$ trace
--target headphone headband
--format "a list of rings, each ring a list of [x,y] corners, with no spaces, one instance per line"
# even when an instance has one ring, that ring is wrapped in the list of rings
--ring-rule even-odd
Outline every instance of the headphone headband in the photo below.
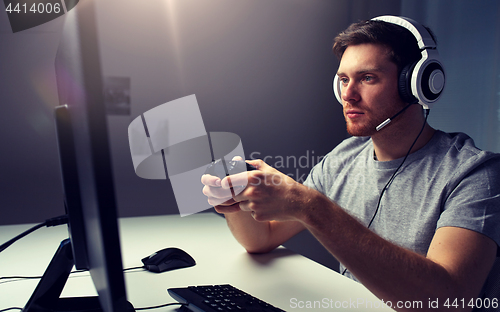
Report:
[[[386,15],[387,16],[382,16],[376,17],[370,20],[378,21],[382,21],[398,25],[405,28],[411,32],[417,40],[418,45],[420,49],[425,49],[430,48],[435,49],[437,45],[436,44],[431,35],[425,27],[412,19],[404,17],[398,17]]]

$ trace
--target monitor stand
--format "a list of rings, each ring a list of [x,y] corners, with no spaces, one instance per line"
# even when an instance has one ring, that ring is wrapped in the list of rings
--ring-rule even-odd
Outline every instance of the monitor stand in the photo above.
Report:
[[[28,302],[23,310],[25,312],[61,312],[84,311],[90,310],[96,312],[104,312],[97,296],[87,297],[59,298],[61,294],[72,269],[73,269],[74,263],[70,239],[64,239],[61,243],[45,272]],[[126,312],[135,310],[129,302],[124,299],[117,310]]]

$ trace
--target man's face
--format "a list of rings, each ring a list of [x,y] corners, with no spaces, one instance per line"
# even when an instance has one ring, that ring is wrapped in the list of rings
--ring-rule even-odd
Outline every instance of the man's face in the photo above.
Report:
[[[370,44],[361,44],[348,47],[343,54],[337,74],[342,86],[342,95],[343,108],[348,134],[355,136],[370,136],[378,132],[374,129],[381,123],[401,110],[405,106],[398,93],[397,65],[389,60],[388,52],[388,48],[382,45]]]

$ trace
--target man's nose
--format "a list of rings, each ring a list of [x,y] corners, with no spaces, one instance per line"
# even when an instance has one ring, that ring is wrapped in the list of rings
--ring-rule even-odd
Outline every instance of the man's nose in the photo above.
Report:
[[[360,98],[359,91],[354,81],[351,80],[351,81],[346,84],[343,85],[341,94],[342,96],[342,100],[347,102],[358,101],[359,101]]]

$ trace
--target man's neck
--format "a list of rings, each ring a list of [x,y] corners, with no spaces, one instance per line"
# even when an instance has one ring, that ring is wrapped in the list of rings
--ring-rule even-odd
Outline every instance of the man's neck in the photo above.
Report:
[[[414,120],[401,120],[396,124],[390,125],[382,131],[372,136],[372,140],[374,145],[374,151],[377,160],[382,161],[388,161],[397,159],[405,156],[420,132],[424,121],[422,117]],[[425,124],[424,128],[418,139],[412,148],[411,153],[415,152],[427,144],[430,140],[435,132],[435,130],[426,123]]]

